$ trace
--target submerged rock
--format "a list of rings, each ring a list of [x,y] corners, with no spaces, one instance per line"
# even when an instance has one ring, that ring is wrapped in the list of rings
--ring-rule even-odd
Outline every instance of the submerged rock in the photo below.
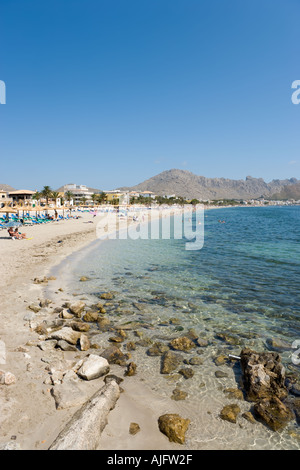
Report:
[[[191,420],[182,418],[177,414],[166,414],[159,417],[158,421],[158,425],[161,432],[167,436],[170,442],[173,442],[181,444],[185,444],[185,434],[187,430]]]
[[[136,374],[137,365],[133,362],[132,362],[130,363],[129,363],[126,370],[124,375],[127,376],[132,376]]]
[[[266,425],[274,431],[280,431],[293,419],[293,415],[290,409],[285,406],[276,396],[269,398],[265,398],[254,404],[254,412],[260,419],[264,421]]]
[[[236,421],[237,417],[240,412],[241,411],[239,406],[235,404],[231,404],[223,407],[220,414],[220,418],[224,420],[228,421],[232,423],[236,423]]]
[[[136,423],[132,422],[131,424],[130,422],[129,432],[131,435],[135,435],[136,434],[140,431],[140,427],[138,423]]]
[[[177,401],[183,400],[188,396],[187,392],[185,392],[177,388],[175,388],[172,393],[171,399]]]
[[[167,351],[167,352],[163,354],[162,358],[161,367],[161,373],[164,374],[168,374],[172,372],[177,369],[177,368],[182,361],[182,357],[178,354],[173,352],[174,351]]]
[[[177,338],[176,338],[171,341],[170,344],[170,345],[173,349],[182,351],[186,352],[191,350],[191,349],[195,347],[195,345],[193,341],[189,338],[185,336]]]
[[[160,356],[169,350],[169,347],[165,344],[161,342],[156,342],[147,350],[147,354],[150,356]]]

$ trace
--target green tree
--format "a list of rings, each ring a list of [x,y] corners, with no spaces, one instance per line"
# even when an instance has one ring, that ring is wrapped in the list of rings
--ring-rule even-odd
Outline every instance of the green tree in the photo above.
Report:
[[[52,196],[52,188],[51,190],[50,186],[44,186],[42,191],[41,192],[42,198],[43,196],[46,200],[46,204],[48,205],[49,200]]]
[[[66,191],[68,192],[65,192],[64,197],[65,195],[65,198],[68,202],[70,205],[70,201],[74,198],[74,194],[70,191]]]

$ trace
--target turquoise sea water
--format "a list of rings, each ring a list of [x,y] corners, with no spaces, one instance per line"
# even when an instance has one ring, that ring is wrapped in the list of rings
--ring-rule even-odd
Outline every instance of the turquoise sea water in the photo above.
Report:
[[[154,341],[166,341],[193,329],[199,337],[208,340],[209,346],[199,351],[203,364],[194,367],[195,374],[192,379],[174,378],[176,385],[188,392],[190,398],[180,403],[187,413],[196,408],[200,418],[206,422],[208,413],[211,420],[199,438],[199,430],[192,426],[190,446],[198,448],[214,448],[214,444],[208,444],[216,439],[223,443],[223,448],[300,448],[298,439],[291,438],[289,431],[299,429],[294,421],[283,435],[277,436],[262,425],[255,428],[244,420],[245,434],[229,423],[220,422],[218,415],[221,405],[230,403],[224,396],[222,388],[238,386],[239,373],[227,366],[217,367],[213,359],[219,354],[239,354],[242,348],[246,346],[259,351],[270,349],[271,340],[284,344],[280,351],[285,368],[294,374],[300,374],[300,368],[292,362],[292,342],[300,339],[300,298],[299,294],[300,276],[300,207],[260,207],[230,208],[205,211],[205,240],[203,248],[197,251],[185,251],[185,240],[110,240],[103,242],[97,241],[68,261],[64,268],[69,272],[68,291],[83,294],[92,300],[105,291],[115,291],[115,298],[107,311],[114,323],[121,324],[136,321],[141,325],[147,337]],[[143,377],[158,394],[168,396],[174,387],[159,372],[160,359],[147,356],[146,348],[139,348],[133,353],[133,360],[142,365]],[[225,378],[216,378],[215,371],[220,369],[226,374]],[[91,279],[83,283],[78,280],[83,274]],[[251,408],[245,403],[241,406],[246,411]],[[227,334],[227,342],[222,339],[221,334]],[[227,425],[230,429],[230,436],[226,434]],[[136,340],[132,334],[128,339]]]

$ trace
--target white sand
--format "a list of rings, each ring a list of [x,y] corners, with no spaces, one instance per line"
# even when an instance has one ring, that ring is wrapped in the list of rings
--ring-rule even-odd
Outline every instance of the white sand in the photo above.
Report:
[[[1,259],[0,278],[1,300],[1,326],[0,341],[5,344],[6,359],[4,364],[0,364],[0,369],[15,375],[17,383],[7,386],[0,386],[0,446],[8,442],[17,443],[23,449],[46,450],[78,408],[75,407],[60,411],[56,410],[54,400],[50,393],[51,386],[43,383],[48,374],[45,370],[48,364],[42,361],[50,355],[36,347],[39,337],[22,318],[30,312],[27,308],[30,303],[36,303],[43,298],[43,286],[34,283],[33,279],[49,275],[50,268],[60,263],[63,259],[77,250],[96,240],[96,223],[98,219],[87,213],[83,213],[81,218],[48,223],[43,225],[23,227],[21,231],[26,233],[30,240],[11,240],[6,230],[0,231],[0,255]],[[129,377],[122,384],[124,390],[115,409],[111,413],[108,426],[105,430],[101,444],[101,449],[172,449],[184,447],[169,443],[167,438],[158,430],[157,417],[166,412],[176,412],[176,403],[169,399],[168,405],[164,402],[156,402],[150,391],[144,387],[137,377]],[[86,384],[89,397],[104,384],[101,378]],[[76,353],[66,353],[58,350],[52,359],[76,360]],[[136,435],[132,437],[128,431],[131,421],[138,422],[142,430]],[[116,370],[112,367],[112,373],[120,374],[120,367],[115,365]],[[61,293],[57,298],[62,301],[65,294]],[[58,289],[59,280],[52,283]]]

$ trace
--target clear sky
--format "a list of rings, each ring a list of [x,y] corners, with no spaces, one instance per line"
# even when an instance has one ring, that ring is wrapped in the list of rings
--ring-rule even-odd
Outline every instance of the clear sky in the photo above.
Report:
[[[203,176],[242,179],[249,175],[267,180],[300,177],[299,137],[300,133],[300,106],[292,103],[292,82],[300,79],[300,0],[35,0],[0,0],[0,79],[6,83],[6,105],[0,104],[0,181],[19,189],[41,189],[45,184],[55,189],[66,183],[83,184],[105,190],[137,184],[167,169],[176,168],[188,170]]]

